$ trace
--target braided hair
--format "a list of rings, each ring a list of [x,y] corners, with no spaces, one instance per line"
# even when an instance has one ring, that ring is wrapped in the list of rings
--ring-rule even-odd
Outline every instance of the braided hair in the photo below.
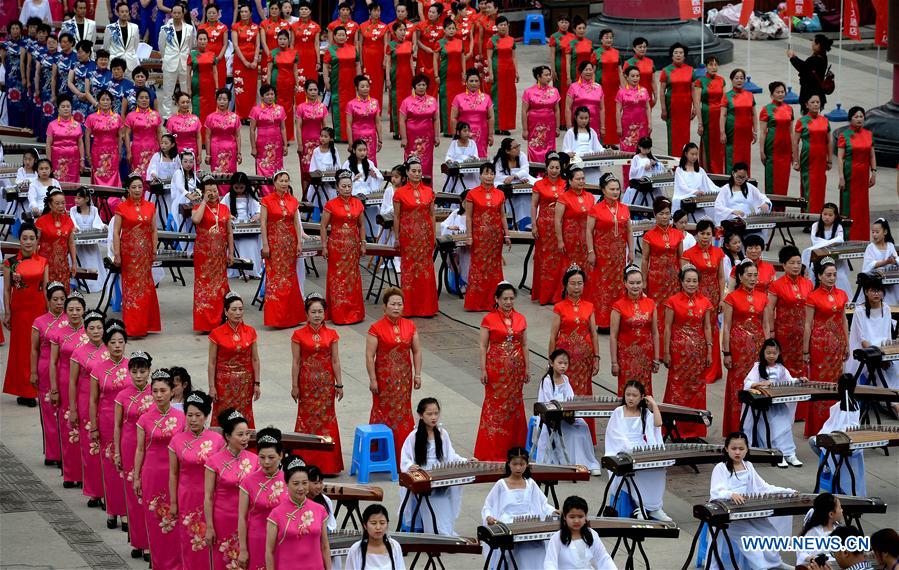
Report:
[[[387,509],[382,504],[370,504],[364,511],[362,515],[362,538],[360,543],[361,561],[361,570],[365,570],[367,561],[367,551],[369,542],[369,538],[366,523],[374,516],[379,514],[384,516],[389,521],[389,517]],[[385,534],[384,539],[391,565],[391,570],[396,570],[396,563],[394,559],[394,554],[387,534]]]

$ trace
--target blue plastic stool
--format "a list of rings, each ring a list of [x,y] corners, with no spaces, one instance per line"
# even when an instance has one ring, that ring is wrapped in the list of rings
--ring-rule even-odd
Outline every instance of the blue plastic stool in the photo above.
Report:
[[[390,473],[392,481],[398,481],[398,475],[395,452],[393,432],[389,427],[383,424],[359,425],[355,430],[350,476],[358,473],[358,482],[362,484],[368,484],[371,473],[380,472]],[[375,449],[371,449],[374,443]]]
[[[630,518],[634,510],[637,508],[635,503],[632,500],[630,496],[626,491],[622,490],[616,503],[613,505],[618,514],[618,518]]]
[[[532,448],[534,444],[533,440],[539,425],[540,416],[531,416],[528,421],[527,437],[526,438],[525,449],[530,453]]]
[[[523,45],[530,45],[531,41],[535,40],[541,45],[546,45],[546,35],[544,19],[542,14],[528,14],[525,19],[523,39]]]

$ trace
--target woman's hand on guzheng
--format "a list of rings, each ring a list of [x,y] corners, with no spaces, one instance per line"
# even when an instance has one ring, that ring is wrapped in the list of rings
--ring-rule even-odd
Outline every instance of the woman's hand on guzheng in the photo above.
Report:
[[[731,497],[732,501],[736,504],[738,505],[742,505],[745,501],[745,499],[743,495],[739,493],[733,493]]]

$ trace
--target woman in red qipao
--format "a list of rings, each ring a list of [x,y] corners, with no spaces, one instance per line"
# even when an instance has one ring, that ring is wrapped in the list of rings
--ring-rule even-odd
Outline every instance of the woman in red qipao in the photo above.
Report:
[[[320,46],[321,26],[311,19],[312,10],[311,5],[307,0],[302,0],[299,5],[298,12],[299,19],[290,26],[293,34],[293,47],[297,52],[299,60],[297,71],[299,85],[304,86],[310,81],[317,81],[320,67]],[[303,91],[298,91],[297,96],[297,105],[307,100]]]
[[[469,191],[466,200],[466,211],[471,213],[466,216],[467,232],[471,240],[471,257],[468,286],[465,294],[464,309],[468,311],[490,311],[495,305],[492,296],[497,284],[503,280],[502,247],[504,241],[511,246],[505,219],[504,196],[503,192],[493,186],[495,175],[495,168],[493,164],[487,163],[480,167],[481,185]]]
[[[394,231],[398,238],[403,266],[401,274],[401,283],[404,296],[409,299],[405,307],[404,315],[408,317],[431,317],[437,314],[439,308],[433,258],[435,238],[435,195],[432,189],[422,182],[423,171],[421,163],[414,156],[407,164],[408,183],[395,191],[393,203],[394,207]]]
[[[599,340],[596,330],[594,304],[584,299],[584,292],[586,281],[586,272],[579,267],[573,266],[567,269],[561,280],[563,293],[562,299],[554,305],[549,341],[548,354],[552,354],[557,349],[562,349],[569,353],[569,366],[567,373],[573,392],[579,396],[592,396],[592,377],[599,372]],[[586,420],[595,438],[593,420]]]
[[[272,50],[267,69],[267,82],[275,88],[277,103],[285,111],[286,119],[285,126],[288,143],[294,140],[294,134],[293,113],[289,112],[296,104],[298,55],[295,50],[290,47],[290,31],[283,30],[278,33],[278,47]]]
[[[580,16],[576,16],[573,20],[572,24],[575,37],[571,39],[569,43],[570,51],[570,70],[572,84],[579,79],[582,72],[582,65],[586,62],[590,62],[595,68],[596,62],[592,41],[586,37],[587,28],[587,24]]]
[[[386,82],[389,93],[388,101],[391,131],[395,133],[394,138],[399,137],[398,114],[399,105],[403,100],[403,94],[412,92],[412,78],[414,74],[414,45],[410,39],[412,27],[408,27],[401,22],[394,22],[393,27],[393,37],[389,38],[386,44],[384,60],[384,66],[387,71]],[[452,105],[453,100],[449,99],[447,104]]]
[[[721,142],[725,147],[725,172],[731,172],[735,164],[742,162],[750,165],[752,146],[757,141],[758,127],[758,120],[755,111],[755,102],[754,95],[743,87],[746,81],[746,72],[739,68],[732,71],[730,77],[733,89],[727,92],[722,99],[720,118]]]
[[[36,319],[48,311],[44,288],[48,282],[49,265],[46,259],[37,253],[38,243],[37,232],[33,225],[24,222],[19,231],[20,251],[14,256],[7,258],[2,265],[4,299],[2,317],[2,324],[11,334],[3,389],[3,393],[17,396],[17,404],[33,407],[37,406],[37,380],[36,360],[32,371],[32,325]],[[64,289],[59,297],[65,297]],[[62,306],[60,302],[59,309],[61,314]]]
[[[724,416],[722,423],[722,432],[725,436],[740,429],[740,405],[738,399],[738,392],[743,389],[743,383],[751,368],[758,363],[758,355],[765,338],[763,320],[767,299],[765,293],[756,289],[759,274],[758,269],[750,259],[744,259],[735,268],[736,288],[724,298],[724,317],[722,343],[725,366],[728,370],[725,389]]]
[[[809,379],[813,381],[835,383],[843,371],[844,362],[849,358],[849,328],[844,308],[848,300],[847,293],[836,287],[837,270],[833,258],[825,257],[816,264],[814,270],[818,285],[806,298],[806,305],[803,340],[803,360],[809,367]],[[819,432],[828,416],[829,403],[815,403],[810,406],[805,427],[805,436],[809,437]]]
[[[227,79],[226,58],[226,49],[229,43],[229,28],[231,21],[226,24],[219,21],[220,11],[215,3],[208,3],[205,7],[205,21],[197,26],[197,31],[205,31],[209,39],[207,50],[212,52],[216,57],[216,67],[217,75],[216,84],[214,90],[224,87]]]
[[[63,283],[68,291],[70,282],[77,264],[74,236],[74,223],[66,211],[65,197],[61,189],[52,186],[45,199],[49,211],[35,220],[34,225],[38,232],[38,253],[49,262],[49,280]]]
[[[557,199],[553,221],[557,255],[561,258],[557,262],[557,268],[567,268],[575,265],[582,268],[588,268],[588,243],[589,235],[586,230],[590,212],[594,201],[593,196],[585,190],[586,180],[583,170],[579,168],[569,168],[566,173],[567,185],[565,192]],[[560,294],[557,284],[553,295]],[[591,289],[586,294],[588,299],[592,298]]]
[[[706,71],[704,75],[696,79],[693,84],[693,102],[694,108],[697,112],[697,133],[700,137],[700,146],[701,164],[707,172],[718,173],[724,173],[724,148],[720,141],[720,128],[721,100],[724,94],[725,86],[725,79],[718,74],[719,62],[717,56],[711,55],[705,58]]]
[[[533,188],[531,208],[531,219],[535,221],[531,230],[535,240],[531,300],[544,305],[558,302],[561,297],[558,285],[563,267],[553,258],[557,252],[554,229],[554,221],[556,205],[565,187],[565,183],[561,176],[561,158],[558,152],[550,151],[545,156],[546,171],[544,176],[536,181]]]
[[[303,451],[303,458],[309,464],[318,466],[325,474],[338,475],[344,468],[341,450],[340,436],[335,409],[335,401],[341,401],[344,395],[339,354],[339,334],[324,324],[327,308],[327,302],[318,293],[312,293],[305,299],[305,309],[308,316],[307,324],[293,333],[291,341],[292,355],[292,384],[291,395],[298,405],[296,421],[294,430],[299,433],[307,433],[331,437],[335,447],[330,451]]]
[[[669,298],[677,292],[677,276],[680,269],[683,247],[684,233],[670,225],[671,211],[671,201],[667,198],[660,196],[654,200],[653,207],[656,225],[642,236],[644,245],[642,252],[641,269],[646,278],[645,288],[647,295],[652,298],[659,307]],[[663,323],[659,323],[660,332]]]
[[[769,89],[772,99],[771,103],[763,106],[759,114],[759,121],[760,131],[759,136],[760,158],[765,167],[765,194],[788,195],[791,163],[792,143],[791,132],[794,118],[792,106],[784,102],[787,90],[783,82],[776,81],[769,84]]]
[[[596,80],[602,85],[605,115],[601,124],[610,125],[616,125],[617,116],[616,97],[619,89],[624,83],[621,70],[621,57],[619,51],[613,47],[614,35],[612,29],[602,29],[599,34],[600,46],[596,48],[594,55],[598,68]],[[602,139],[602,145],[616,145],[620,141],[616,129],[607,129]]]
[[[756,289],[764,293],[766,293],[770,284],[776,279],[776,269],[774,265],[762,259],[762,253],[765,247],[765,242],[761,235],[757,234],[750,234],[745,236],[743,243],[746,259],[752,261],[758,270],[759,275],[756,285]],[[732,268],[729,276],[730,280],[731,289],[737,289],[734,285],[735,273],[735,268]]]
[[[611,373],[618,378],[618,395],[623,396],[625,384],[633,379],[642,383],[648,395],[652,396],[652,374],[659,370],[659,329],[656,303],[643,293],[643,277],[639,267],[632,265],[625,268],[623,279],[627,294],[617,300],[612,306],[610,325],[610,339]]]
[[[690,142],[690,123],[695,113],[693,106],[692,88],[693,82],[693,68],[685,63],[688,50],[686,46],[678,42],[670,46],[669,55],[672,60],[671,64],[662,69],[659,80],[660,84],[659,92],[663,98],[661,108],[661,119],[667,123],[668,143],[668,155],[676,155],[680,154],[685,144]]]
[[[722,249],[714,245],[713,240],[715,228],[714,223],[708,219],[701,219],[696,226],[696,245],[686,250],[682,256],[682,261],[694,265],[699,275],[699,292],[710,301],[712,308],[711,319],[712,335],[711,364],[705,372],[704,376],[707,383],[713,383],[720,379],[723,373],[720,352],[720,339],[717,314],[723,310],[722,302],[726,292],[726,281],[723,262],[725,255]]]
[[[434,53],[440,49],[439,41],[443,38],[444,30],[440,20],[443,10],[443,5],[435,3],[428,8],[426,16],[415,28],[413,42],[416,46],[419,56],[417,60],[416,73],[424,75],[430,79],[428,94],[436,98],[437,90],[436,69],[434,65]],[[402,98],[404,94],[398,94]]]
[[[421,388],[422,358],[418,334],[415,325],[411,320],[403,318],[404,298],[402,291],[396,288],[389,288],[383,293],[384,317],[369,327],[366,343],[366,364],[372,396],[372,406],[369,424],[386,424],[393,432],[397,464],[400,460],[402,446],[414,426],[411,400],[413,387],[417,390]]]
[[[485,394],[474,452],[474,456],[483,461],[502,461],[510,448],[523,446],[527,433],[527,429],[523,398],[523,386],[530,381],[526,318],[514,309],[517,292],[514,286],[507,282],[500,282],[494,294],[495,308],[482,319],[480,330],[480,360],[481,382],[485,387]]]
[[[841,132],[837,144],[837,154],[839,166],[840,209],[844,216],[853,218],[854,222],[849,232],[849,240],[867,240],[870,223],[869,191],[875,185],[877,167],[873,144],[873,133],[864,128],[865,110],[860,107],[854,107],[849,110],[850,128]]]
[[[298,209],[300,203],[290,192],[290,175],[284,171],[278,171],[273,178],[275,191],[262,199],[260,203],[260,213],[262,248],[262,256],[265,261],[266,278],[264,320],[265,326],[280,328],[294,327],[306,320],[296,266],[298,257],[302,254],[302,232]]]
[[[359,260],[365,254],[366,242],[366,232],[364,214],[365,207],[360,200],[352,196],[353,174],[348,170],[343,169],[336,172],[337,197],[327,202],[322,212],[321,227],[322,254],[328,263],[326,288],[330,320],[339,325],[353,324],[364,320],[365,314]]]
[[[491,37],[487,44],[486,59],[490,69],[487,81],[492,85],[491,92],[496,120],[496,127],[498,134],[509,135],[516,127],[517,105],[517,85],[519,78],[515,53],[516,46],[515,39],[509,32],[509,23],[505,16],[499,16],[496,20],[497,33]]]
[[[150,332],[161,332],[162,328],[158,299],[152,273],[152,267],[156,257],[157,241],[156,209],[154,204],[144,199],[144,184],[141,176],[130,176],[126,181],[128,197],[117,206],[113,222],[112,237],[112,263],[121,269],[122,314],[129,337],[144,337]]]
[[[443,134],[451,136],[449,116],[451,105],[456,96],[464,92],[464,81],[466,65],[466,60],[469,55],[469,51],[466,47],[470,42],[471,35],[462,38],[456,37],[457,23],[448,18],[443,22],[444,38],[438,42],[438,51],[434,54],[437,60],[438,94],[438,107]]]
[[[570,69],[571,61],[571,49],[570,42],[576,37],[570,30],[570,21],[567,15],[562,14],[557,21],[558,30],[549,37],[548,44],[554,84],[558,91],[562,102],[566,100],[568,88],[571,83],[571,73]],[[561,127],[568,128],[567,113],[563,113]]]
[[[260,364],[256,330],[243,322],[244,306],[241,297],[233,292],[228,292],[224,299],[224,323],[212,331],[209,336],[208,377],[208,392],[214,403],[213,410],[213,426],[217,425],[217,415],[224,409],[235,408],[245,417],[249,427],[254,428],[253,402],[261,397]]]
[[[662,360],[668,371],[664,402],[700,409],[706,409],[706,381],[703,377],[703,372],[711,367],[713,355],[713,335],[717,329],[711,325],[717,311],[701,290],[701,273],[692,264],[685,264],[678,275],[682,290],[664,302],[664,331],[662,349]],[[681,424],[678,428],[682,437],[705,437],[707,430],[703,424]]]
[[[380,20],[381,8],[377,2],[371,2],[369,10],[369,20],[360,24],[356,35],[357,49],[361,55],[361,61],[362,73],[368,77],[371,83],[371,96],[382,106],[385,82],[385,69],[383,65],[385,44],[385,39],[389,31],[389,26]]]
[[[250,111],[255,104],[259,72],[260,52],[261,54],[260,26],[251,21],[252,12],[248,3],[239,7],[239,21],[232,26],[231,33],[231,42],[234,47],[233,62],[233,71],[235,107],[235,111],[242,120],[248,119]]]
[[[232,231],[228,207],[219,201],[219,191],[217,185],[211,180],[207,180],[202,183],[203,200],[193,208],[191,219],[197,233],[194,249],[194,267],[195,271],[193,309],[193,330],[199,332],[209,332],[221,324],[224,295],[229,291],[227,271],[232,259],[234,248]]]
[[[217,58],[208,44],[208,34],[201,29],[196,35],[197,49],[191,51],[188,57],[188,67],[193,107],[193,113],[200,118],[201,123],[205,123],[206,117],[215,110],[215,95],[219,81],[217,77]],[[201,81],[201,79],[211,77],[212,81]]]
[[[591,282],[590,297],[595,305],[597,326],[602,329],[608,329],[610,325],[610,316],[613,303],[626,292],[622,278],[625,267],[634,261],[634,242],[630,227],[630,212],[628,206],[620,201],[621,185],[618,179],[610,173],[604,173],[600,180],[602,199],[593,206],[586,221],[585,235],[588,251],[588,264]]]
[[[828,119],[821,113],[821,97],[816,94],[811,96],[807,102],[808,112],[797,120],[792,133],[793,155],[793,169],[800,172],[800,192],[808,201],[808,212],[820,212],[825,201],[827,178],[827,171],[831,168],[833,160],[833,143]]]
[[[330,110],[334,127],[339,141],[349,141],[349,131],[344,119],[344,114],[347,105],[355,96],[354,78],[358,76],[361,68],[359,55],[354,44],[347,39],[347,32],[345,28],[339,27],[333,33],[334,43],[330,44],[324,53],[322,62],[323,68],[323,74],[330,92]]]
[[[283,30],[289,30],[291,25],[289,21],[281,18],[280,2],[273,0],[269,2],[268,11],[268,18],[264,19],[260,24],[261,31],[262,35],[261,40],[262,53],[261,64],[263,69],[267,68],[270,58],[271,51],[276,48],[278,44],[277,39],[278,33]]]

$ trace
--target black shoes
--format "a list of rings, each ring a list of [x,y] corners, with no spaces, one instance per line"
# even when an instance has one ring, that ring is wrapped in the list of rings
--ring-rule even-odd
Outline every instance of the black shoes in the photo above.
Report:
[[[103,504],[102,498],[97,497],[99,498],[92,498],[88,500],[87,505],[88,508],[102,508]]]
[[[114,529],[118,527],[118,520],[116,516],[111,516],[107,517],[106,525],[108,529]]]
[[[37,402],[36,398],[31,398],[17,397],[16,401],[17,405],[29,407],[33,408],[37,406]]]
[[[144,554],[142,549],[132,549],[130,553],[131,558],[134,559],[138,559],[143,558]]]
[[[68,489],[72,489],[77,487],[79,483],[72,481],[64,481],[63,484],[63,488]]]

